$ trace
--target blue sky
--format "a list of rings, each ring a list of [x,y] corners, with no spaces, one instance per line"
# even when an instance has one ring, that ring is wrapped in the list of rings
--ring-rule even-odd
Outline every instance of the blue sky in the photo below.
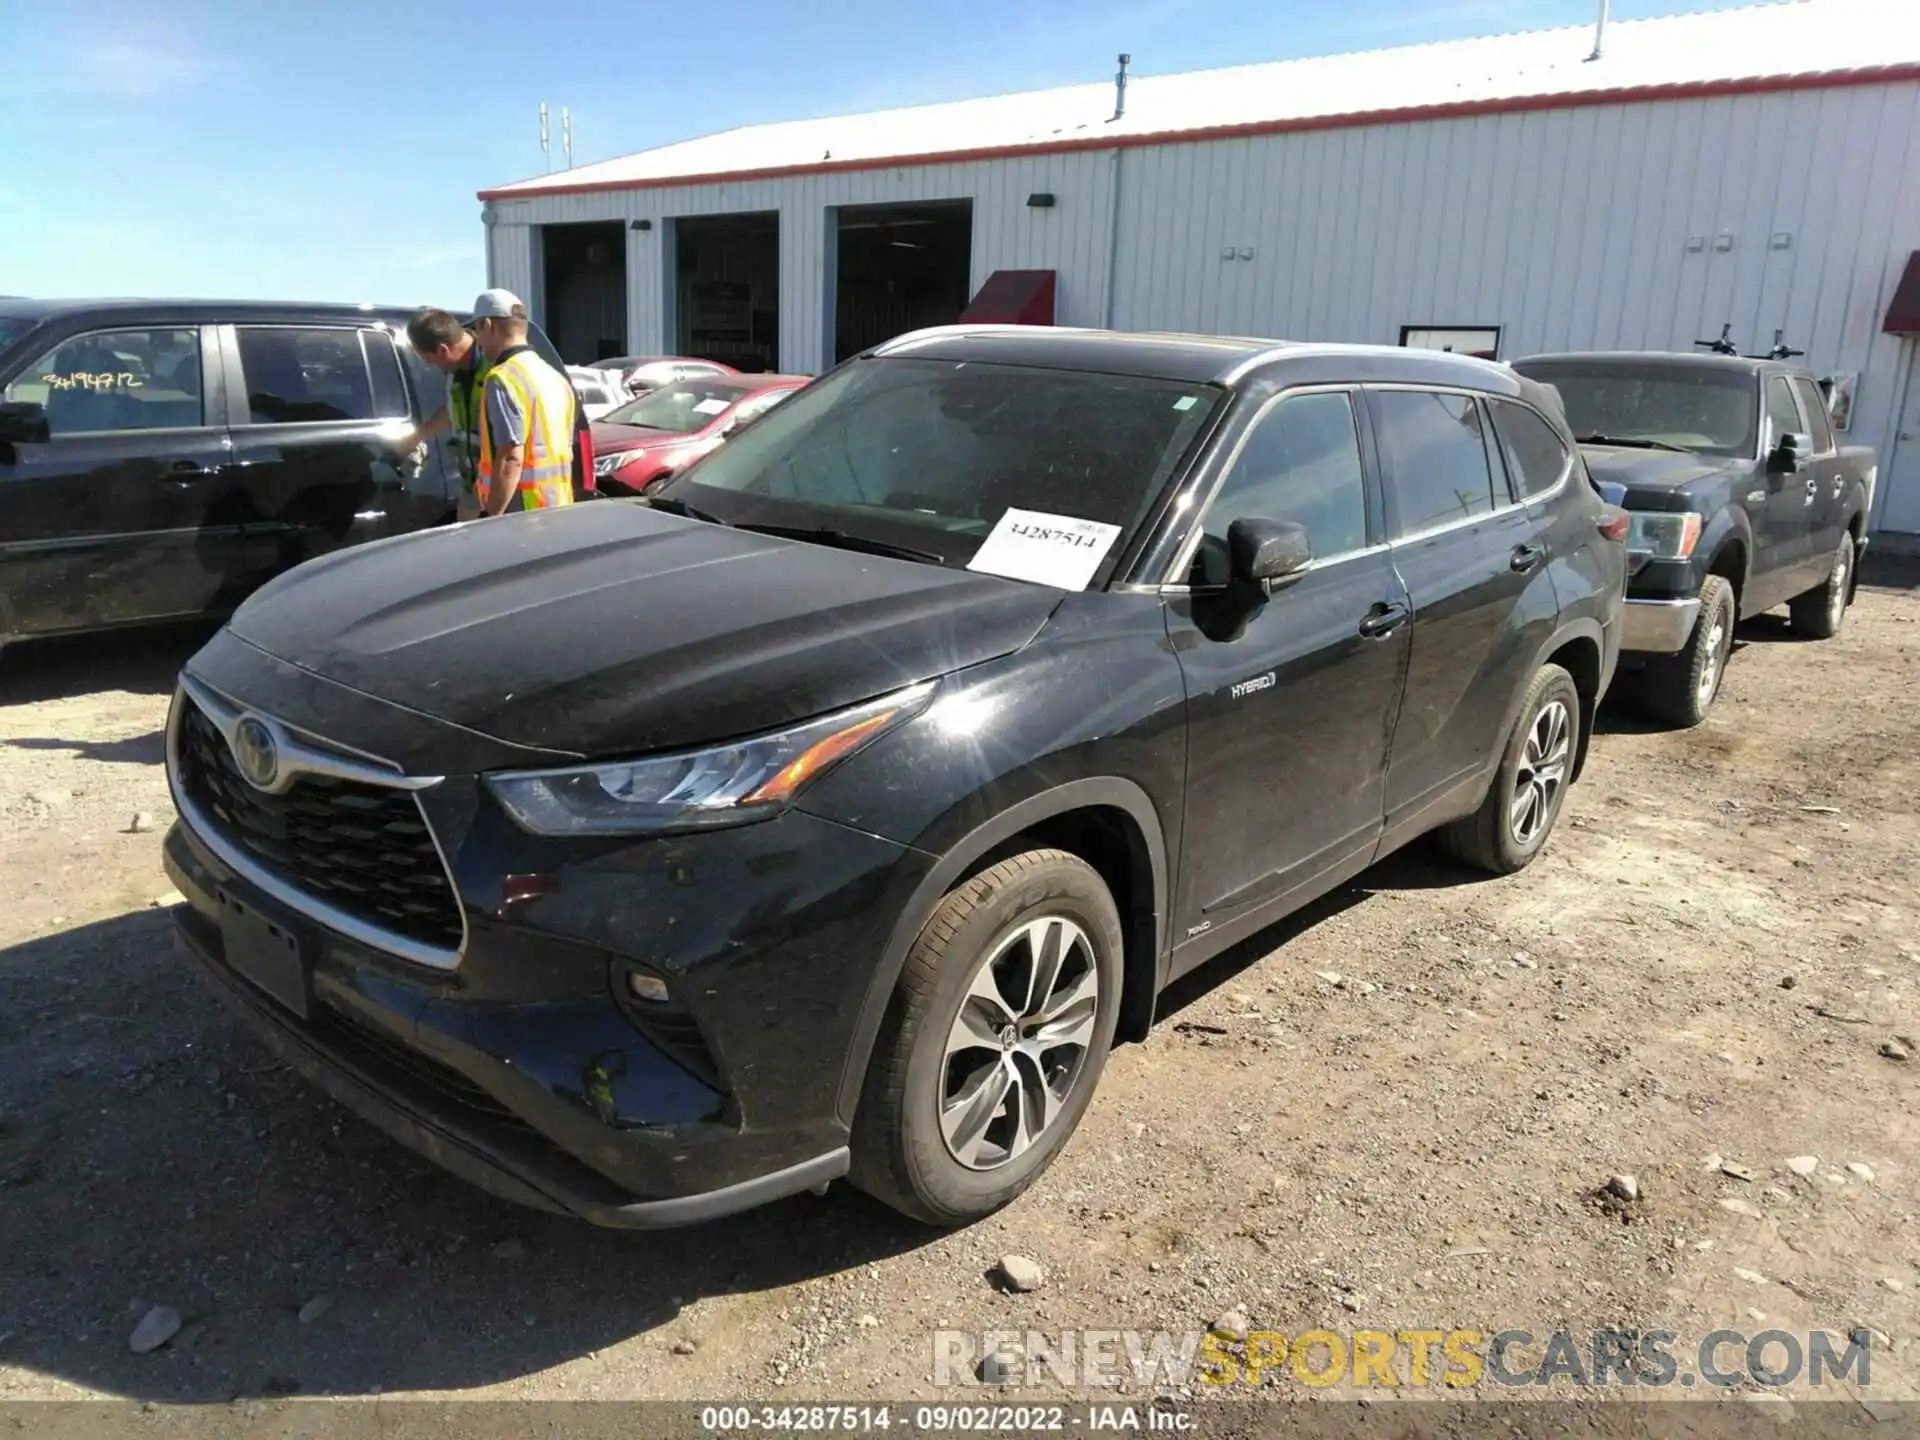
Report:
[[[1592,21],[1592,0],[971,0],[753,0],[546,5],[421,3],[417,0],[71,0],[55,6],[0,0],[0,293],[53,295],[153,294],[466,304],[484,281],[477,189],[541,172],[536,107],[552,108],[554,164],[560,163],[559,107],[573,110],[576,164],[735,126],[1107,79],[1120,49],[1144,75]],[[1614,0],[1615,18],[1725,7],[1725,0]]]

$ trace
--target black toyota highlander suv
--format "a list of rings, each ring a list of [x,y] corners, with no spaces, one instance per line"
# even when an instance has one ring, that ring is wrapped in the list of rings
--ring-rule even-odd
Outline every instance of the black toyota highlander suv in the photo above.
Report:
[[[169,722],[169,774],[180,818],[165,846],[183,942],[292,1064],[377,1125],[495,1193],[612,1225],[655,1227],[721,1215],[842,1177],[923,1221],[959,1224],[1008,1202],[1045,1167],[1081,1119],[1114,1038],[1144,1033],[1166,983],[1429,830],[1475,867],[1513,872],[1540,851],[1584,756],[1591,717],[1616,665],[1627,521],[1594,490],[1551,391],[1480,360],[1417,351],[1031,329],[950,328],[902,338],[841,365],[650,496],[456,526],[315,560],[259,591],[185,668]]]

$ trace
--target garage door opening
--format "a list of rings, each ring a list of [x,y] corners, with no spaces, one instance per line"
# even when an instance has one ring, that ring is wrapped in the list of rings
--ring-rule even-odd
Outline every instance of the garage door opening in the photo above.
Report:
[[[841,207],[836,211],[835,362],[913,329],[955,323],[970,301],[972,201],[956,200],[904,205]]]
[[[680,355],[720,362],[749,373],[769,373],[778,367],[779,213],[755,212],[723,216],[685,217],[674,220],[676,347]]]
[[[625,227],[619,222],[549,224],[541,227],[541,251],[544,273],[544,308],[537,317],[567,363],[586,364],[627,353],[627,279]]]

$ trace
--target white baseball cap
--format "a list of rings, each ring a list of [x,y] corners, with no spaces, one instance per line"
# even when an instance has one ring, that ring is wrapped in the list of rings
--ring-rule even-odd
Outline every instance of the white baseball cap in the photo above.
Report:
[[[512,319],[519,311],[519,318],[525,318],[526,310],[519,298],[504,288],[492,288],[481,293],[475,300],[471,317],[474,321],[490,318]]]

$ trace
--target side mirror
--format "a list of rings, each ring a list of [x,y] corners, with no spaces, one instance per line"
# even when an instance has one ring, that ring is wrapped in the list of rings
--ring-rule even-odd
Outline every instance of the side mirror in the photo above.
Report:
[[[1805,457],[1812,451],[1812,440],[1810,435],[1789,432],[1781,435],[1768,463],[1770,471],[1777,474],[1788,474],[1798,471],[1805,462]]]
[[[51,437],[44,406],[33,402],[0,402],[0,442],[36,444],[46,444]]]
[[[1229,577],[1232,584],[1256,586],[1269,595],[1301,578],[1312,564],[1312,548],[1305,528],[1294,522],[1248,517],[1233,521],[1228,528]]]

